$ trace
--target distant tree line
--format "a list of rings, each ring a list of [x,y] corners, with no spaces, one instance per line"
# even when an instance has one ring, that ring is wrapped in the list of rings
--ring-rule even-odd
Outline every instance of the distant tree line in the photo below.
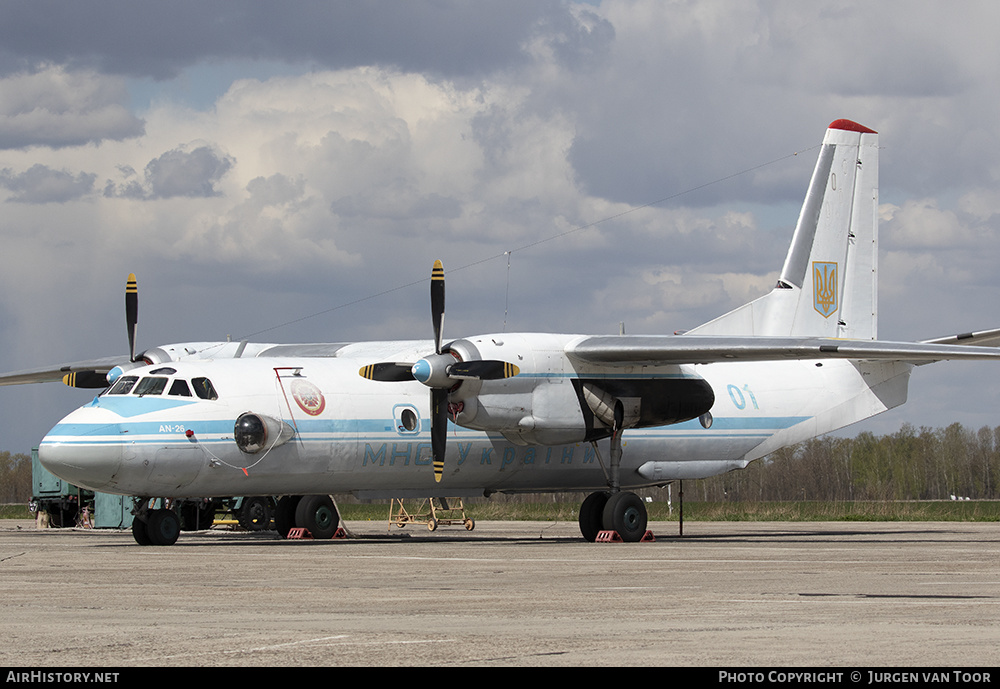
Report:
[[[21,503],[26,503],[32,495],[32,463],[30,455],[21,453],[12,454],[8,451],[0,451],[0,504]]]
[[[745,469],[702,480],[685,482],[686,500],[723,501],[781,501],[804,500],[844,501],[867,500],[939,500],[952,498],[1000,499],[1000,426],[973,431],[955,423],[943,429],[919,428],[906,424],[895,434],[878,436],[866,431],[854,438],[822,437],[785,448],[752,463]],[[26,503],[32,495],[30,455],[0,450],[0,503]],[[526,501],[579,500],[575,493],[543,496],[494,496],[493,501]]]
[[[866,431],[853,438],[823,437],[785,448],[751,464],[745,469],[684,485],[686,499],[718,501],[773,501],[806,500],[846,501],[861,500],[938,500],[955,498],[1000,499],[1000,427],[971,430],[955,423],[943,429],[919,428],[906,424],[895,434],[878,436]]]

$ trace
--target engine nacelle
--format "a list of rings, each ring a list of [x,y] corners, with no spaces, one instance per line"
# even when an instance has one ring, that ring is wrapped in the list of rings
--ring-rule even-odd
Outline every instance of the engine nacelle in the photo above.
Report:
[[[540,348],[527,346],[527,338],[515,334],[454,341],[449,347],[461,360],[498,359],[517,362],[521,375],[498,381],[464,381],[449,393],[449,409],[457,424],[473,429],[503,434],[510,441],[519,444],[557,445],[595,440],[610,436],[617,412],[621,429],[669,425],[697,418],[711,409],[716,399],[712,387],[689,367],[608,367],[593,371],[579,371],[567,360],[561,348]]]
[[[120,364],[112,368],[107,374],[106,379],[108,385],[112,385],[123,374],[131,370],[149,365],[165,363],[174,360],[169,353],[158,347],[145,351],[136,357],[135,361]]]

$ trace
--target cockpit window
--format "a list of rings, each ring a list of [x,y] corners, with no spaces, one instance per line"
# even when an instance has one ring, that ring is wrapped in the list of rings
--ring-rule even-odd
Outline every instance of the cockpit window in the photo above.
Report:
[[[204,377],[193,378],[191,382],[196,395],[200,398],[206,400],[214,400],[218,399],[218,395],[213,385],[209,379]]]
[[[107,392],[108,395],[119,395],[128,394],[138,379],[138,376],[121,376]]]
[[[141,396],[152,395],[160,395],[165,388],[168,379],[163,377],[146,377],[141,379],[134,389],[133,394]]]
[[[171,385],[168,394],[172,396],[179,396],[190,397],[191,393],[186,381],[182,379],[175,379]]]
[[[172,375],[176,373],[176,369],[169,367],[162,367],[151,371],[150,370],[150,374],[155,375]]]

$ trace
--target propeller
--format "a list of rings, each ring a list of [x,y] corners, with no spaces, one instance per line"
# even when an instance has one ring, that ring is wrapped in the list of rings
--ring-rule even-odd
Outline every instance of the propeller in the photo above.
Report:
[[[515,364],[497,360],[483,360],[463,361],[443,346],[443,326],[445,307],[445,279],[443,265],[440,260],[436,260],[432,270],[430,289],[431,313],[434,338],[434,352],[414,363],[402,362],[385,362],[372,364],[361,368],[359,373],[362,377],[379,382],[400,382],[414,380],[422,383],[430,388],[431,426],[431,441],[435,481],[440,482],[443,474],[447,435],[448,407],[448,396],[450,391],[463,380],[495,380],[518,376],[519,370]]]
[[[137,330],[138,306],[138,294],[136,277],[134,273],[129,273],[127,281],[125,295],[125,303],[126,321],[129,344],[129,361],[135,362],[135,341]]]
[[[129,363],[136,363],[135,348],[135,342],[137,330],[138,304],[138,294],[136,277],[134,273],[130,273],[127,278],[125,294],[125,310],[127,330],[129,345]],[[95,389],[108,387],[109,382],[108,373],[92,370],[81,370],[68,373],[63,377],[63,381],[67,386],[79,388],[91,388]]]

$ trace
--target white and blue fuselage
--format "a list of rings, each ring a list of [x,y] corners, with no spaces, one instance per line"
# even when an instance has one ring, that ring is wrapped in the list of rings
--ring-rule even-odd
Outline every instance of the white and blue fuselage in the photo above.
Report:
[[[377,342],[343,346],[334,356],[304,359],[272,357],[177,361],[128,370],[135,383],[124,393],[109,389],[59,422],[40,443],[39,458],[50,471],[73,483],[101,492],[178,497],[350,492],[369,497],[489,494],[500,491],[592,490],[607,487],[608,441],[599,421],[586,422],[587,409],[579,394],[579,381],[628,387],[630,380],[661,381],[666,386],[644,394],[669,395],[675,383],[694,382],[710,388],[715,400],[703,414],[677,423],[625,429],[620,484],[625,488],[714,475],[738,468],[774,449],[856,421],[903,402],[910,366],[896,363],[863,365],[841,360],[698,364],[674,366],[583,366],[563,352],[579,335],[502,334],[475,338],[480,355],[518,363],[519,375],[503,380],[470,382],[451,392],[452,408],[443,481],[434,482],[427,387],[416,381],[388,383],[368,380],[358,374],[359,368],[379,359],[410,361],[428,351],[429,342]],[[233,425],[246,412],[271,420],[288,430],[283,435],[273,430],[252,455],[238,446]],[[885,382],[880,395],[871,384],[875,376]],[[200,396],[207,380],[213,394]],[[143,380],[165,379],[157,385],[144,385]]]

